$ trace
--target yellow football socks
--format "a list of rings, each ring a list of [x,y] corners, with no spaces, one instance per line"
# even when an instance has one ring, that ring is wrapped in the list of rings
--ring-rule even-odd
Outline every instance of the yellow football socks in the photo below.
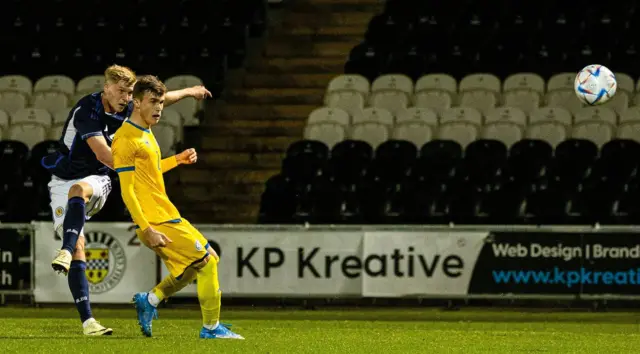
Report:
[[[213,329],[218,323],[220,315],[221,301],[221,293],[219,286],[217,264],[217,260],[211,260],[202,268],[197,271],[197,291],[202,313],[204,328]]]
[[[191,268],[187,268],[179,280],[170,275],[164,278],[151,292],[156,295],[160,302],[165,299],[173,295],[191,283],[195,280],[197,275],[197,271]]]

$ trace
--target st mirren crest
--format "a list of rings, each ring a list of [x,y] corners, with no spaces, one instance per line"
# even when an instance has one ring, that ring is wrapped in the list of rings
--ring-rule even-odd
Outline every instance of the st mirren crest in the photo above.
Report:
[[[107,233],[96,231],[85,233],[86,243],[85,249],[86,261],[86,275],[89,282],[89,291],[93,294],[98,294],[106,292],[115,287],[121,280],[124,274],[126,267],[126,255],[123,247],[119,241],[114,237]]]

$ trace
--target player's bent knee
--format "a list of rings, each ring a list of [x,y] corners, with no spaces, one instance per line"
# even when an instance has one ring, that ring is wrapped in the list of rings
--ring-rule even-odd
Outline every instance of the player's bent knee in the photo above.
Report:
[[[74,184],[73,184],[69,190],[68,197],[69,199],[75,197],[82,197],[87,203],[93,192],[92,187],[88,184],[84,182],[79,182]]]

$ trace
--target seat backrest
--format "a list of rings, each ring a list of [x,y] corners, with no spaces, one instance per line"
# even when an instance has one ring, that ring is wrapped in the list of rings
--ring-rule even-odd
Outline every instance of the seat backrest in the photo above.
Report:
[[[553,75],[547,82],[547,92],[558,90],[570,90],[573,92],[574,88],[574,84],[577,73],[572,73],[564,72],[566,73],[561,73]]]
[[[41,78],[37,80],[34,86],[34,93],[39,92],[57,92],[65,94],[69,98],[73,97],[76,91],[75,82],[70,77],[61,75],[50,75]]]
[[[378,77],[374,81],[371,87],[371,93],[374,94],[379,92],[390,91],[398,92],[403,93],[409,98],[411,97],[414,91],[413,82],[408,76],[400,74],[387,74]]]
[[[348,112],[340,108],[334,107],[320,107],[311,112],[307,120],[307,124],[313,124],[321,122],[333,122],[347,127],[350,123],[350,118]]]
[[[351,128],[350,134],[350,138],[354,140],[358,140],[367,142],[375,150],[380,144],[389,139],[389,130],[387,125],[376,122],[363,122],[361,123],[353,124]]]
[[[352,123],[354,124],[364,122],[375,122],[390,126],[394,125],[394,117],[391,112],[383,108],[372,107],[368,107],[363,110],[363,115],[360,117],[354,117]]]
[[[52,114],[52,124],[55,125],[60,124],[64,124],[69,116],[70,112],[70,108],[65,108],[57,111]]]
[[[33,148],[37,144],[47,139],[47,131],[43,125],[37,123],[25,122],[11,124],[8,134],[8,139],[19,141],[23,143],[29,147],[29,149]]]
[[[481,137],[484,139],[488,139],[497,140],[505,144],[509,148],[518,141],[523,139],[524,133],[524,128],[520,124],[508,121],[496,121],[498,122],[487,123],[482,127]]]
[[[85,95],[91,93],[102,91],[104,86],[105,80],[104,75],[93,75],[82,78],[77,84],[76,87],[76,95]]]
[[[574,125],[581,122],[586,121],[599,121],[607,123],[614,126],[617,124],[617,120],[616,113],[612,110],[606,107],[585,107],[575,113],[574,118]]]
[[[33,108],[26,108],[21,110],[20,110],[11,116],[11,125],[28,123],[41,125],[47,128],[52,125],[52,120],[51,116],[48,111],[43,109]]]
[[[5,110],[9,115],[13,114],[22,109],[26,108],[28,104],[28,98],[23,94],[19,92],[14,92],[6,91],[1,93],[0,94],[0,109]]]
[[[399,123],[407,121],[419,121],[423,122],[432,126],[438,126],[438,117],[436,112],[429,108],[412,107],[400,112],[396,117],[396,123]]]
[[[60,92],[46,91],[41,91],[39,92],[34,92],[33,99],[33,107],[43,109],[48,111],[52,113],[59,111],[69,106],[69,97],[65,94]]]
[[[456,79],[452,76],[447,74],[429,74],[419,78],[415,85],[414,91],[416,94],[420,92],[427,91],[441,91],[448,92],[451,96],[455,96],[458,91]]]
[[[546,141],[548,143],[553,147],[557,146],[561,142],[567,138],[567,125],[561,123],[556,121],[548,120],[546,121],[539,121],[534,123],[530,123],[526,130],[525,134],[527,139],[534,139]]]
[[[452,95],[445,91],[422,91],[414,94],[414,106],[421,108],[428,108],[434,110],[437,114],[441,114],[447,109],[451,108],[453,100]]]
[[[529,117],[529,124],[548,121],[558,122],[567,126],[571,126],[573,124],[573,120],[571,112],[564,108],[560,107],[540,107],[532,112]]]
[[[361,75],[357,74],[346,74],[334,77],[329,83],[327,87],[327,93],[330,93],[344,91],[352,91],[360,93],[365,99],[368,97],[370,90],[370,84],[367,78]]]
[[[183,125],[183,120],[179,112],[178,112],[170,107],[164,109],[162,113],[161,119],[160,121],[164,124],[169,125],[173,127],[177,130],[181,130]]]
[[[5,92],[17,92],[23,95],[28,98],[32,95],[33,89],[33,84],[29,78],[25,76],[21,75],[9,75],[0,77],[0,93]]]
[[[583,120],[585,121],[576,122],[572,129],[571,138],[584,139],[592,141],[600,148],[606,143],[610,141],[614,138],[614,125],[605,121],[595,120]]]
[[[359,93],[351,91],[343,91],[328,95],[325,105],[332,108],[340,108],[346,111],[352,116],[361,114],[365,104],[364,98]]]
[[[489,123],[498,122],[509,122],[517,124],[523,127],[527,125],[527,117],[524,111],[516,107],[502,106],[504,107],[497,107],[489,111],[485,116],[485,124]]]
[[[482,114],[477,109],[470,107],[454,107],[446,110],[441,114],[440,121],[441,124],[451,122],[466,122],[478,125],[478,126],[482,125]]]
[[[616,133],[616,137],[620,139],[627,139],[636,141],[640,143],[640,122],[631,121],[633,122],[626,122],[619,125]]]
[[[192,75],[179,75],[168,78],[164,83],[167,88],[168,92],[169,91],[182,89],[199,85],[203,85],[203,81],[199,77]]]
[[[540,75],[533,73],[517,73],[509,76],[504,80],[503,87],[503,92],[517,91],[524,90],[536,92],[540,95],[544,94],[545,88],[545,84],[544,79]]]
[[[305,127],[304,132],[304,139],[315,140],[320,141],[326,144],[330,149],[334,146],[339,142],[345,140],[347,137],[346,131],[343,125],[337,123],[331,122],[318,122],[320,123],[309,124]]]
[[[628,122],[640,122],[640,107],[638,106],[633,106],[635,107],[630,107],[622,113],[620,114],[619,123],[620,124]]]
[[[414,144],[417,148],[421,148],[426,143],[432,140],[434,133],[433,127],[424,121],[416,120],[398,122],[394,127],[392,133],[392,139],[408,141]]]
[[[0,110],[0,128],[1,128],[6,131],[7,127],[8,128],[10,121],[9,116],[5,111],[1,110]],[[1,134],[0,136],[0,140],[2,140],[3,136]]]
[[[501,91],[501,84],[500,79],[496,76],[492,74],[484,73],[475,73],[466,76],[460,81],[459,86],[459,91],[462,93],[468,91],[473,91],[477,90],[488,91],[493,93],[497,96]]]
[[[617,92],[624,92],[628,95],[626,96],[630,96],[633,94],[635,85],[634,86],[634,81],[631,76],[625,73],[618,72],[614,74],[616,79],[617,85]]]
[[[153,134],[157,141],[163,158],[175,154],[175,144],[177,143],[177,139],[176,130],[174,126],[167,124],[161,120],[152,129]]]
[[[447,122],[442,122],[438,129],[437,138],[443,140],[451,140],[456,142],[464,148],[479,137],[479,132],[478,125],[465,121],[451,121]]]

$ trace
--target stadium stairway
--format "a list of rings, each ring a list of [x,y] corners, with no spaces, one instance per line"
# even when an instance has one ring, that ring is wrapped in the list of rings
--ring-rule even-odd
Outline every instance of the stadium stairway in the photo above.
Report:
[[[184,216],[201,222],[216,223],[256,223],[261,196],[266,179],[278,173],[285,152],[290,143],[301,138],[306,118],[312,110],[322,105],[325,89],[331,78],[343,72],[344,64],[351,48],[362,40],[367,25],[372,16],[382,10],[379,0],[298,0],[286,9],[280,22],[270,27],[261,55],[248,61],[241,84],[228,92],[216,119],[199,129],[202,137],[199,166],[181,170],[179,179],[181,186],[177,193]]]

